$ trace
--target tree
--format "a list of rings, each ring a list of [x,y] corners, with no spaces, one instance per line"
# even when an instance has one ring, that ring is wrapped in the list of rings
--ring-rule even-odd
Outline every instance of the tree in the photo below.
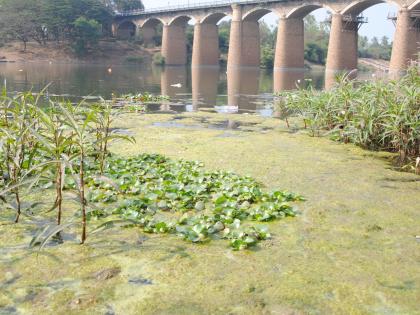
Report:
[[[219,45],[221,53],[225,54],[228,53],[229,44],[230,30],[230,22],[225,21],[219,24]]]
[[[371,41],[365,36],[360,36],[358,44],[359,44],[359,56],[365,58],[381,59],[386,60],[390,60],[391,56],[392,48],[392,44],[386,36],[382,37],[380,41],[377,37],[373,37]]]
[[[1,36],[6,39],[17,39],[23,43],[23,49],[26,50],[27,42],[32,39],[36,40],[41,43],[45,32],[39,13],[41,9],[38,1],[34,0],[3,0],[0,10],[0,28]]]
[[[74,46],[75,50],[78,55],[83,55],[87,52],[88,48],[96,44],[100,36],[101,26],[96,20],[92,19],[88,19],[84,17],[80,17],[74,22],[75,41]]]
[[[306,45],[305,50],[305,59],[311,62],[318,64],[325,64],[326,60],[326,50],[316,43],[311,42]]]
[[[110,0],[112,1],[107,0],[108,4],[116,10],[121,12],[122,11],[139,10],[143,10],[144,6],[141,0]]]
[[[263,46],[261,50],[261,66],[262,68],[271,69],[274,67],[275,52],[273,48],[269,46]]]
[[[264,47],[269,47],[274,48],[275,46],[277,34],[277,28],[273,29],[265,22],[261,20],[260,25],[260,38],[261,46]]]
[[[324,65],[325,63],[328,49],[329,37],[329,28],[325,23],[321,23],[316,20],[315,16],[309,15],[304,19],[305,39],[305,59],[311,62]]]

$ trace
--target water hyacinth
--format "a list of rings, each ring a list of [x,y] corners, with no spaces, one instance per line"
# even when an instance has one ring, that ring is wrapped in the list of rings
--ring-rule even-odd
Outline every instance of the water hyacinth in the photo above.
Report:
[[[200,162],[180,160],[175,161],[160,155],[144,154],[136,157],[122,158],[113,155],[107,160],[108,166],[104,175],[116,185],[111,185],[106,181],[88,180],[88,185],[101,192],[102,200],[96,198],[95,202],[99,201],[105,204],[115,202],[108,196],[117,196],[122,199],[120,205],[114,210],[91,213],[91,219],[108,217],[107,222],[127,220],[131,226],[138,227],[147,233],[166,234],[175,234],[193,243],[204,243],[213,239],[222,238],[230,240],[231,247],[235,250],[249,248],[270,237],[268,230],[258,225],[252,226],[251,222],[268,222],[297,215],[290,203],[304,200],[299,196],[286,191],[264,192],[260,184],[251,178],[228,172],[217,171],[211,172],[206,171]],[[96,169],[90,169],[91,174],[96,174]],[[104,223],[105,228],[110,224]]]

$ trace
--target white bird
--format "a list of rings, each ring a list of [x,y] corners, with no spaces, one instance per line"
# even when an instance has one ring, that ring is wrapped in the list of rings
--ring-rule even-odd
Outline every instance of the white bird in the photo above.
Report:
[[[172,84],[171,87],[181,88],[182,86],[182,84],[180,83],[176,83],[178,84]]]

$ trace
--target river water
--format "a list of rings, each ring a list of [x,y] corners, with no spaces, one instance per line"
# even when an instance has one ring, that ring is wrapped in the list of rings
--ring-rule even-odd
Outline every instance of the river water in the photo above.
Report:
[[[120,95],[130,93],[134,94],[148,92],[157,95],[166,95],[170,97],[170,101],[164,108],[158,107],[153,110],[193,111],[205,108],[223,112],[258,112],[263,115],[271,115],[273,100],[273,92],[293,88],[300,84],[311,84],[320,89],[324,87],[324,71],[286,72],[276,72],[259,69],[241,69],[239,77],[241,82],[235,89],[228,88],[228,82],[225,68],[211,68],[169,67],[164,67],[126,64],[128,65],[53,63],[0,63],[0,79],[2,84],[6,84],[9,92],[32,90],[36,93],[49,84],[48,91],[49,95],[57,95],[72,99],[83,97],[94,99],[99,96],[109,100],[113,94]]]

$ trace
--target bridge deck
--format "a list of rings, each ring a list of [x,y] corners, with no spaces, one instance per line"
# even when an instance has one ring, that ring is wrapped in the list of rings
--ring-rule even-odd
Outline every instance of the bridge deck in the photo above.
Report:
[[[198,10],[212,8],[218,8],[229,7],[234,4],[253,4],[262,5],[271,3],[276,2],[285,2],[285,0],[230,0],[217,0],[209,2],[201,2],[194,4],[189,4],[168,6],[149,9],[141,10],[137,10],[122,12],[117,12],[116,16],[124,17],[131,16],[137,16],[153,14],[175,12],[180,12],[190,10]]]

